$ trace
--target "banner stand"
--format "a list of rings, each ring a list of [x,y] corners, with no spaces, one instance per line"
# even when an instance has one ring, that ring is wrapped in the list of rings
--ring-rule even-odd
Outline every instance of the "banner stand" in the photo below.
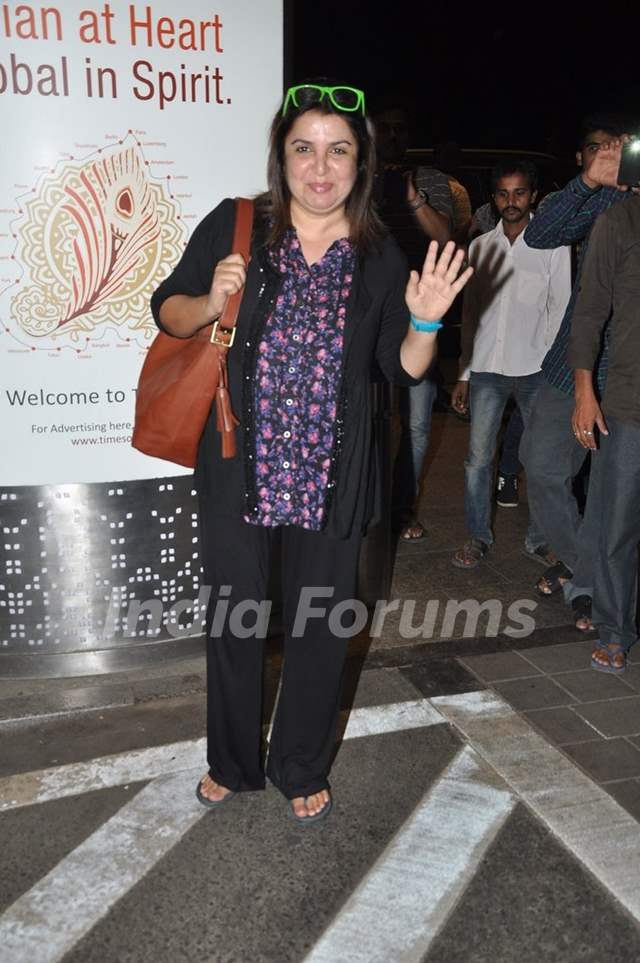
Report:
[[[143,360],[157,330],[149,308],[149,297],[177,263],[197,223],[226,197],[256,195],[265,189],[269,123],[281,99],[283,68],[283,0],[184,0],[178,9],[168,0],[114,4],[69,0],[43,5],[3,3],[0,19],[0,100],[6,132],[0,163],[0,498],[0,676],[87,675],[202,652],[206,591],[200,569],[196,505],[191,475],[171,464],[147,457],[130,447],[136,387]]]

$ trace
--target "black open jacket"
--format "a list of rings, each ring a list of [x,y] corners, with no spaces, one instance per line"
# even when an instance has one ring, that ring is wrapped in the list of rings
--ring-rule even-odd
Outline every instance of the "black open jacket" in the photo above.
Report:
[[[364,531],[369,523],[379,517],[381,506],[381,482],[373,428],[372,395],[372,372],[376,364],[388,381],[408,387],[417,383],[401,366],[400,348],[408,327],[409,315],[404,298],[407,276],[406,262],[394,240],[387,236],[375,253],[358,256],[346,314],[342,369],[338,398],[336,434],[326,505],[324,532],[339,539]],[[234,411],[239,420],[237,457],[223,460],[213,407],[200,446],[195,478],[201,505],[208,515],[251,515],[256,501],[254,459],[253,383],[257,346],[282,280],[269,264],[264,249],[264,224],[255,220],[251,259],[237,325],[235,342],[228,354],[230,392]],[[235,211],[232,199],[226,199],[197,226],[178,265],[152,296],[151,307],[158,326],[160,307],[168,297],[178,294],[200,296],[209,292],[216,263],[231,252]]]

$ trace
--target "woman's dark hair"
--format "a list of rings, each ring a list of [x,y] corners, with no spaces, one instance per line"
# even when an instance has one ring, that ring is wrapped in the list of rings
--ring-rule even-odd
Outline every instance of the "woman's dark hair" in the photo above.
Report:
[[[268,244],[276,244],[281,241],[286,230],[291,225],[290,212],[290,192],[286,183],[284,153],[286,139],[297,118],[311,110],[327,115],[334,114],[344,119],[349,126],[356,140],[357,148],[357,175],[355,183],[345,205],[346,214],[350,224],[350,239],[358,250],[365,252],[375,248],[386,232],[376,212],[372,199],[373,186],[376,169],[375,143],[372,123],[359,111],[345,111],[335,108],[326,94],[320,102],[297,108],[291,102],[284,117],[280,106],[271,125],[267,168],[268,192],[257,198],[258,209],[270,218],[271,226],[266,239]],[[319,83],[324,85],[339,86],[334,82],[316,78],[302,83]]]
[[[496,163],[491,172],[491,190],[492,196],[496,191],[498,182],[501,178],[510,176],[516,174],[520,174],[528,180],[530,191],[535,192],[538,188],[539,180],[537,168],[531,161],[525,158],[506,158]]]

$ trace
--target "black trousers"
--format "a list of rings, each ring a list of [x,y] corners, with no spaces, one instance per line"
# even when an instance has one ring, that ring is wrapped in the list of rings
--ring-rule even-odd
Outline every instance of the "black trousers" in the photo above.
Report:
[[[294,527],[281,528],[284,640],[284,666],[266,766],[268,779],[289,799],[312,794],[328,787],[328,774],[333,754],[343,671],[348,639],[332,633],[329,622],[334,606],[355,596],[361,535],[342,540]],[[234,791],[264,789],[265,777],[262,765],[261,725],[263,682],[264,638],[246,630],[257,621],[253,609],[266,601],[274,530],[245,523],[239,519],[210,515],[201,503],[201,523],[205,577],[212,590],[207,620],[208,734],[208,761],[211,778]],[[304,609],[325,609],[325,615],[303,619]],[[354,622],[346,611],[340,623],[347,627]]]

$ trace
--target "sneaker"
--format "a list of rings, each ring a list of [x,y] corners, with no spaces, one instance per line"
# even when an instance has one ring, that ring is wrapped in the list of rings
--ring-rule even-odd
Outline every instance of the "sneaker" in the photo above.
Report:
[[[518,488],[518,479],[516,475],[506,475],[498,474],[496,500],[498,505],[502,507],[517,507],[519,503]]]

